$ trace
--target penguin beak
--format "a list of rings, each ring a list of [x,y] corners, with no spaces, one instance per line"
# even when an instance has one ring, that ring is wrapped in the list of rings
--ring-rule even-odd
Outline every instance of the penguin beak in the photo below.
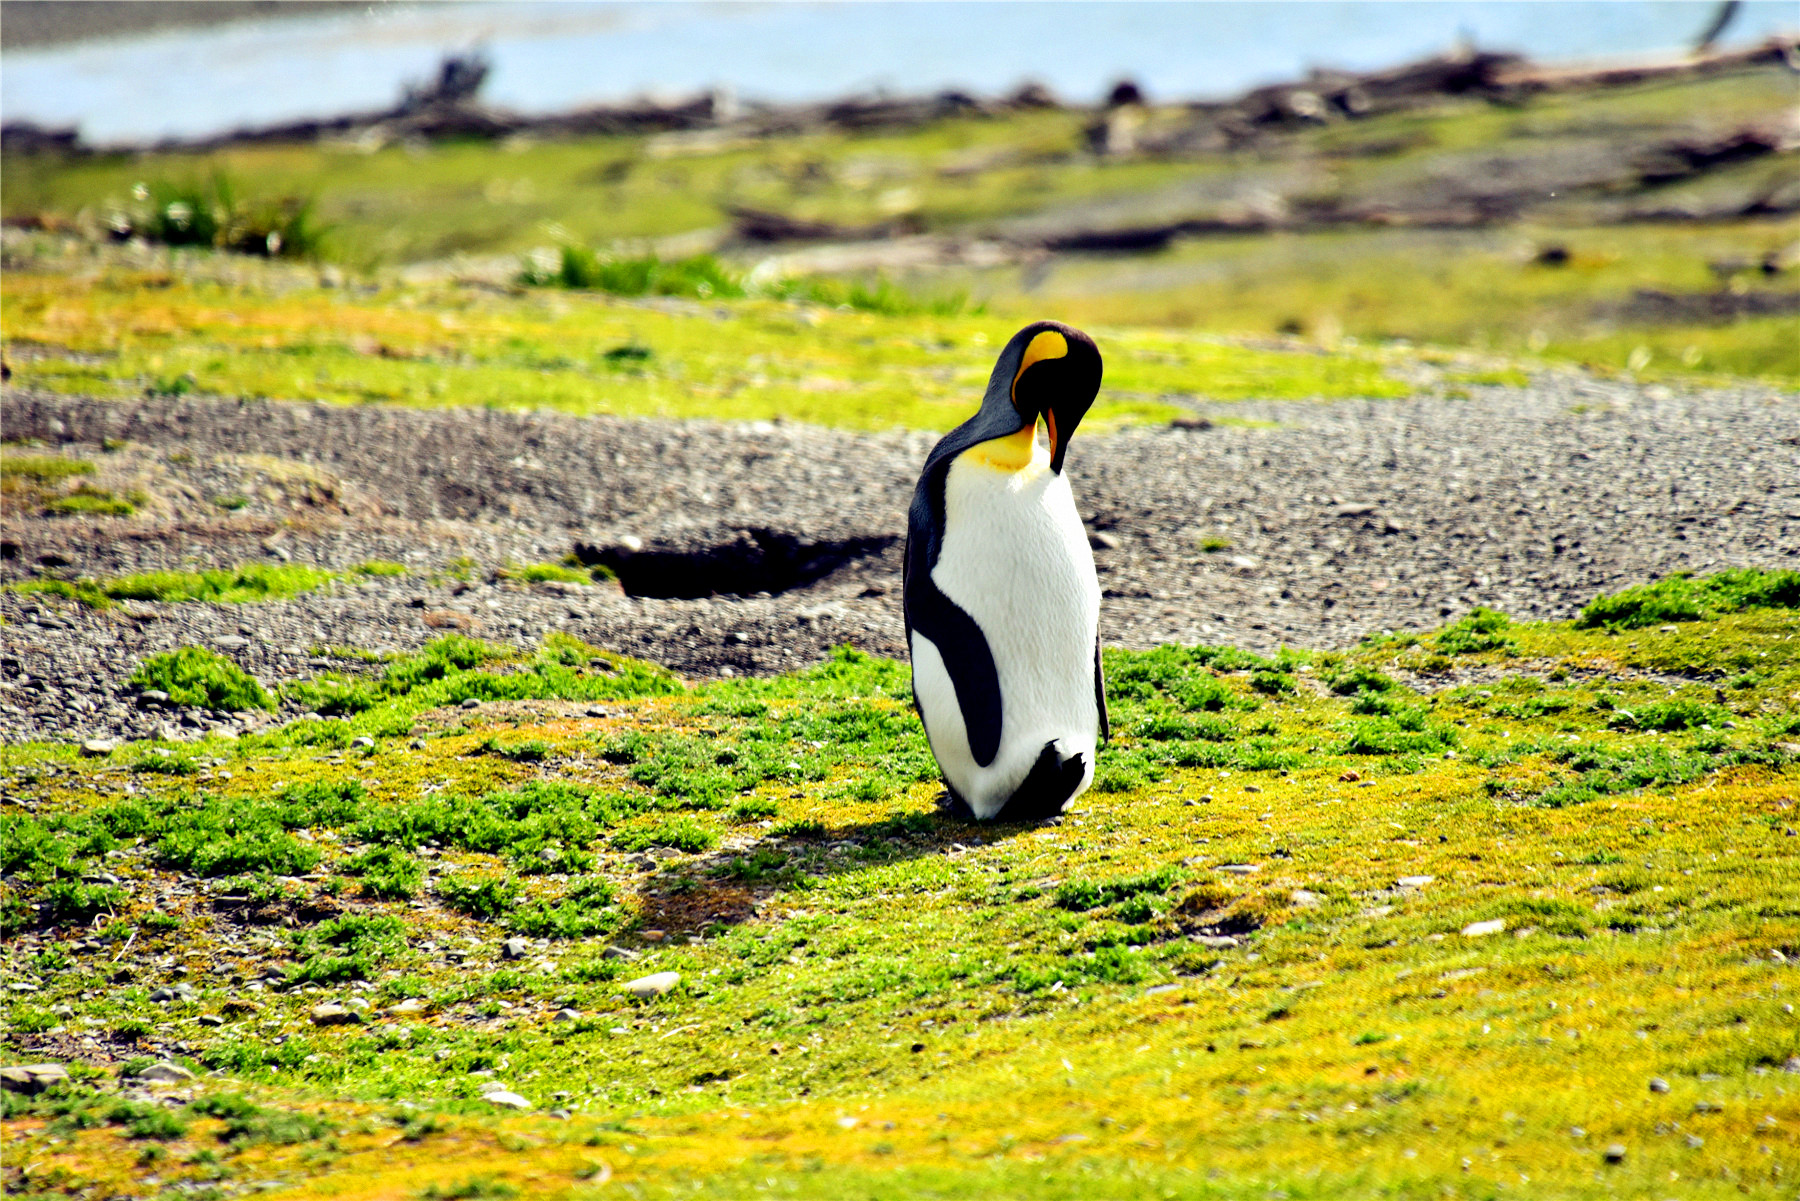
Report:
[[[1060,433],[1054,408],[1046,408],[1044,414],[1051,454],[1050,469],[1057,474],[1061,473],[1067,446],[1066,437]]]

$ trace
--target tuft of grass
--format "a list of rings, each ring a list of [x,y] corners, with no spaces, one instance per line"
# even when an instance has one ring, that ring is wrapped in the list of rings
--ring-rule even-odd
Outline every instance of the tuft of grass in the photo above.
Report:
[[[88,460],[46,455],[22,455],[9,453],[0,456],[0,487],[26,482],[39,486],[54,487],[74,478],[94,474],[96,465]]]
[[[402,563],[385,560],[372,560],[357,564],[351,568],[354,574],[376,577],[392,577],[408,574],[408,568]]]
[[[719,835],[690,817],[678,816],[652,826],[624,831],[613,839],[613,845],[619,849],[629,851],[640,851],[655,847],[668,847],[696,854],[718,845]]]
[[[252,603],[286,598],[319,588],[336,577],[333,573],[301,564],[248,564],[235,568],[196,572],[162,571],[99,579],[25,581],[12,587],[17,591],[59,595],[102,609],[115,600],[134,600],[167,603],[201,602],[220,603]]]
[[[496,573],[497,578],[518,580],[526,583],[547,582],[560,582],[586,584],[594,582],[595,578],[591,570],[574,566],[547,562],[518,567],[509,566],[501,569]]]
[[[560,895],[536,900],[514,909],[506,921],[506,927],[516,934],[565,940],[587,938],[612,932],[624,923],[626,916],[616,903],[617,896],[607,881],[590,879],[577,882]]]
[[[1517,647],[1504,633],[1511,625],[1511,618],[1504,613],[1486,608],[1476,608],[1465,617],[1445,628],[1437,637],[1434,644],[1438,651],[1447,655],[1487,653],[1493,651],[1513,651]]]
[[[1577,623],[1582,628],[1634,629],[1667,623],[1699,621],[1756,608],[1800,608],[1800,571],[1741,568],[1698,577],[1681,572],[1656,581],[1597,598],[1583,609]]]
[[[210,248],[269,257],[310,258],[319,255],[326,230],[316,218],[314,200],[296,197],[250,202],[242,200],[230,178],[216,172],[207,183],[139,182],[133,189],[133,205],[113,212],[109,220],[115,235],[141,237],[164,245]]]
[[[619,257],[604,255],[584,246],[563,244],[552,266],[528,255],[519,276],[520,282],[530,286],[547,286],[598,291],[621,296],[685,296],[700,299],[739,297],[745,294],[741,281],[709,254],[665,261],[654,255]]]
[[[273,701],[258,682],[226,657],[203,648],[189,646],[152,656],[141,663],[129,680],[139,691],[158,690],[166,692],[174,704],[231,712],[273,708]]]
[[[408,900],[417,895],[423,881],[423,864],[414,856],[391,846],[377,846],[368,849],[346,861],[339,869],[350,875],[360,877],[362,895],[373,900]]]
[[[69,494],[52,499],[45,504],[43,510],[48,515],[127,516],[134,514],[138,507],[132,500],[119,497],[108,491],[91,488],[85,485],[78,487]]]
[[[447,905],[458,912],[483,920],[494,921],[500,919],[517,904],[519,895],[518,885],[511,878],[488,876],[464,875],[439,879],[437,892]]]

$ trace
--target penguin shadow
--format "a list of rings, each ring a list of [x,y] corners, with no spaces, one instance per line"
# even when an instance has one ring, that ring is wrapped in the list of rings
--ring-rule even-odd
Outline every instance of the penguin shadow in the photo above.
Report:
[[[753,920],[788,903],[799,903],[809,882],[931,856],[955,857],[1028,833],[1059,825],[1064,818],[982,822],[971,819],[946,793],[940,795],[935,813],[910,813],[828,827],[817,823],[783,834],[767,833],[752,843],[660,863],[639,889],[641,930],[660,931],[664,938],[715,934]]]

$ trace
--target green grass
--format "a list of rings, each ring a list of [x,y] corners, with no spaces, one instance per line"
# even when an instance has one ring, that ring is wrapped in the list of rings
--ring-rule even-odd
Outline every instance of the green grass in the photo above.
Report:
[[[155,601],[165,603],[200,602],[241,604],[283,599],[319,588],[337,577],[336,573],[300,564],[247,564],[234,568],[195,572],[161,571],[118,577],[74,580],[40,579],[9,585],[12,590],[62,596],[99,609],[117,600]],[[384,571],[371,574],[392,574]]]
[[[34,802],[3,813],[9,968],[40,983],[10,1014],[17,1039],[45,1038],[55,1005],[150,1046],[197,1013],[226,1013],[225,1027],[179,1026],[194,1065],[218,1072],[171,1146],[216,1146],[232,1180],[291,1170],[329,1138],[337,1159],[309,1161],[308,1187],[341,1180],[390,1196],[479,1175],[543,1197],[576,1187],[595,1162],[648,1195],[752,1196],[770,1178],[792,1194],[1264,1197],[1271,1187],[1319,1195],[1498,1192],[1524,1172],[1553,1196],[1661,1195],[1673,1170],[1701,1197],[1765,1190],[1800,1118],[1777,1069],[1794,1050],[1772,951],[1800,947],[1794,820],[1800,619],[1791,607],[1750,606],[1630,633],[1477,614],[1436,634],[1273,660],[1208,646],[1106,653],[1115,735],[1099,761],[1112,780],[1054,828],[979,827],[943,819],[904,666],[847,650],[806,673],[680,688],[647,669],[611,695],[607,719],[557,715],[619,671],[460,640],[379,666],[382,696],[356,716],[183,749],[208,775],[138,771],[138,796],[103,788],[110,766],[55,747],[19,747],[8,784]],[[131,1175],[142,1142],[92,1083],[9,1105],[58,1128],[19,1126],[32,1161],[76,1167],[97,1184]],[[100,986],[123,962],[217,945],[281,971],[251,1017],[229,1016],[239,988],[204,976],[180,1011],[149,1004],[146,986]],[[567,1091],[575,1120],[491,1116],[469,1073],[488,1072],[547,1109]],[[315,1027],[309,1009],[363,984],[378,1003],[350,1026]],[[393,731],[350,767],[319,725]],[[671,994],[640,1001],[623,983],[662,970],[683,978]],[[1766,596],[1734,574],[1689,581],[1706,595]],[[456,707],[463,692],[516,696],[504,715]],[[1499,669],[1478,685],[1454,685],[1436,662]],[[1704,1122],[1705,1156],[1655,1131]],[[382,1105],[416,1104],[399,1145]],[[498,953],[512,935],[546,941],[515,962]],[[181,1154],[165,1162],[179,1180],[215,1169]],[[403,996],[421,1001],[425,1018],[380,1013]],[[120,752],[129,763],[169,757],[145,746]],[[489,753],[533,742],[543,759]],[[132,887],[92,882],[102,864]]]
[[[226,657],[199,647],[184,647],[172,652],[159,653],[144,660],[133,674],[129,683],[141,690],[158,690],[166,693],[173,704],[206,708],[221,711],[240,711],[256,708],[266,709],[274,707],[271,698],[256,680]]]
[[[1697,578],[1685,572],[1597,599],[1583,609],[1578,623],[1589,628],[1636,629],[1665,623],[1703,620],[1756,608],[1800,608],[1800,571],[1740,569]]]

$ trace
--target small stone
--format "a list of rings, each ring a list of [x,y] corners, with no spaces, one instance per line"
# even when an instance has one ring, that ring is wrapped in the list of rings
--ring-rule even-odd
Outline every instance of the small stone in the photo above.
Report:
[[[1239,943],[1235,937],[1227,936],[1199,935],[1195,940],[1201,945],[1210,949],[1226,949],[1238,947]]]
[[[566,1108],[558,1108],[549,1111],[549,1116],[559,1120],[567,1121],[572,1119],[572,1111]]]
[[[83,742],[80,749],[83,756],[90,757],[96,757],[108,755],[117,749],[118,744],[115,740],[107,739],[90,739]]]
[[[137,1073],[137,1078],[146,1081],[174,1084],[194,1080],[194,1074],[181,1065],[165,1060],[153,1064]]]
[[[1648,1084],[1649,1090],[1653,1093],[1664,1094],[1670,1092],[1670,1085],[1666,1080],[1660,1077],[1652,1077]]]
[[[357,1023],[360,1019],[358,1014],[342,1005],[328,1002],[316,1006],[311,1010],[310,1019],[315,1025],[329,1026]]]
[[[374,738],[367,736],[360,736],[353,739],[349,745],[353,748],[358,748],[371,749],[376,745]]]
[[[603,953],[604,958],[630,961],[639,958],[639,953],[630,949],[614,945],[607,947]]]
[[[1698,1149],[1704,1145],[1704,1139],[1696,1135],[1689,1133],[1685,1138],[1686,1146],[1690,1149]]]
[[[214,639],[214,644],[221,649],[232,650],[240,650],[250,646],[250,639],[235,635],[226,635]]]
[[[1622,1144],[1614,1143],[1608,1145],[1603,1152],[1605,1161],[1610,1164],[1617,1164],[1623,1162],[1627,1154],[1627,1148]]]
[[[1402,888],[1422,888],[1434,881],[1435,877],[1428,875],[1416,875],[1398,878],[1397,885]]]
[[[480,708],[481,702],[479,699],[471,697],[463,700],[460,705],[461,709],[470,710]]]
[[[859,1123],[859,1119],[848,1116],[837,1118],[836,1123],[840,1128],[847,1130],[854,1129]]]
[[[655,942],[662,942],[666,937],[666,932],[659,929],[650,929],[642,932],[642,936],[646,941]]]
[[[427,1007],[424,1002],[417,998],[408,998],[386,1009],[385,1013],[390,1016],[411,1016],[425,1012]]]
[[[1294,905],[1301,907],[1317,907],[1322,903],[1323,899],[1322,895],[1305,889],[1295,889],[1290,894]]]
[[[1121,544],[1120,539],[1113,534],[1102,532],[1094,532],[1089,535],[1089,541],[1092,549],[1117,549]]]
[[[1461,930],[1461,935],[1469,937],[1480,937],[1502,932],[1507,928],[1504,919],[1493,919],[1469,924]]]
[[[513,937],[505,940],[502,944],[502,958],[509,960],[515,960],[523,958],[530,953],[532,946],[529,940],[521,937]]]
[[[158,1004],[166,1004],[178,999],[179,995],[174,989],[166,987],[159,987],[152,990],[148,997],[150,1002]]]
[[[1787,1058],[1782,1065],[1782,1071],[1792,1074],[1800,1074],[1800,1055],[1794,1055]]]
[[[1714,1114],[1723,1112],[1724,1107],[1717,1101],[1703,1099],[1695,1103],[1693,1111],[1697,1114]]]
[[[1347,770],[1340,774],[1339,779],[1342,782],[1355,782],[1361,779],[1360,773],[1352,769],[1353,770]]]
[[[573,1022],[579,1020],[581,1016],[580,1011],[570,1008],[558,1009],[553,1018],[554,1021],[567,1022]]]
[[[492,1105],[523,1111],[533,1109],[532,1103],[522,1096],[514,1092],[503,1089],[498,1089],[484,1094],[482,1099]]]
[[[1228,864],[1219,866],[1217,870],[1226,874],[1239,875],[1248,875],[1257,873],[1262,869],[1260,864]]]
[[[138,705],[145,707],[153,707],[165,704],[170,700],[169,695],[166,691],[151,689],[144,691],[138,695]]]
[[[197,1019],[199,1024],[207,1026],[221,1026],[225,1024],[225,1018],[216,1014],[203,1014]]]
[[[67,1069],[59,1064],[45,1063],[0,1068],[0,1087],[8,1091],[32,1094],[44,1091],[56,1083],[69,1079]]]
[[[681,978],[678,972],[668,971],[653,974],[631,981],[624,985],[624,990],[642,1000],[664,995],[671,991],[679,984]]]
[[[1366,516],[1374,513],[1376,506],[1371,503],[1348,503],[1337,506],[1333,514],[1338,517],[1349,517]]]

